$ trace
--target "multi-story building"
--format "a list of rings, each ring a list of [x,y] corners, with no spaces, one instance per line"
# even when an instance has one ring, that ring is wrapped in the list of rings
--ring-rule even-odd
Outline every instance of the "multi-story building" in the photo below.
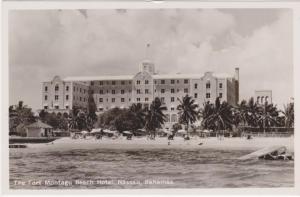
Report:
[[[272,103],[272,90],[256,90],[255,93],[255,98],[257,103],[260,104],[264,104],[265,102],[270,103]]]
[[[239,70],[237,67],[234,75],[207,72],[203,74],[159,74],[155,73],[155,68],[153,63],[149,61],[143,61],[140,66],[139,72],[134,75],[106,76],[84,77],[69,77],[61,79],[57,76],[51,81],[43,83],[43,98],[42,105],[45,110],[59,112],[67,112],[74,106],[86,107],[88,103],[88,89],[92,92],[99,113],[100,113],[115,107],[123,108],[127,108],[134,103],[141,103],[145,106],[149,106],[156,96],[167,106],[167,115],[169,123],[173,123],[178,121],[178,114],[177,107],[179,103],[178,99],[180,99],[187,94],[193,97],[196,102],[201,107],[203,103],[209,101],[213,103],[218,96],[222,101],[226,101],[234,106],[238,103],[239,95]]]

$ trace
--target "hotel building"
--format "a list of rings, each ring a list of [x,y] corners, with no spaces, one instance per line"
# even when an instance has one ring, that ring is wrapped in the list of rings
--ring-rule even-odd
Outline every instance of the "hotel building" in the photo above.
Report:
[[[217,97],[221,97],[221,101],[226,101],[232,105],[237,105],[239,98],[239,68],[236,68],[233,75],[209,72],[202,74],[159,74],[155,73],[155,68],[153,63],[149,61],[143,61],[139,67],[139,71],[134,75],[106,76],[82,77],[67,77],[62,79],[56,75],[51,81],[43,82],[42,98],[42,108],[50,112],[69,112],[74,106],[87,107],[88,101],[88,91],[92,91],[97,108],[98,114],[115,107],[123,108],[127,108],[134,103],[141,103],[145,106],[149,106],[156,97],[160,98],[167,108],[168,123],[173,123],[178,121],[178,114],[177,107],[179,103],[178,99],[182,99],[187,94],[191,96],[201,108],[204,102],[209,101],[213,104]]]

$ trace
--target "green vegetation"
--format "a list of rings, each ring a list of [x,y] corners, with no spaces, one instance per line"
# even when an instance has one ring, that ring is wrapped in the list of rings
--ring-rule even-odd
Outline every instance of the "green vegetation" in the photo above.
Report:
[[[91,89],[89,92],[88,105],[86,109],[74,106],[69,113],[50,113],[44,110],[40,111],[38,116],[34,116],[32,110],[21,101],[17,104],[9,107],[9,130],[11,135],[22,135],[26,126],[38,120],[50,125],[55,129],[67,131],[78,131],[85,130],[90,131],[94,128],[101,128],[113,130],[117,130],[121,132],[126,131],[136,132],[144,129],[153,140],[157,134],[158,129],[162,128],[166,120],[165,112],[167,109],[163,104],[159,98],[155,98],[149,107],[143,107],[141,103],[133,104],[128,108],[121,109],[119,108],[113,108],[104,112],[97,116],[96,111],[96,106]],[[254,131],[267,132],[275,128],[276,132],[278,128],[289,129],[294,127],[294,103],[285,104],[283,111],[277,109],[276,105],[266,103],[262,105],[257,104],[253,98],[241,101],[237,106],[232,106],[224,101],[222,103],[218,97],[213,104],[206,101],[201,109],[190,96],[186,95],[179,102],[178,108],[179,122],[172,125],[173,133],[175,133],[182,128],[181,124],[185,125],[187,130],[191,127],[194,131],[198,128],[194,124],[197,120],[201,120],[201,129],[205,129],[212,130],[217,132],[227,130],[229,131],[235,128],[246,129],[256,129]]]
[[[199,105],[195,104],[195,100],[193,100],[191,96],[186,95],[186,96],[183,97],[182,100],[178,99],[180,103],[177,107],[177,109],[179,112],[179,122],[185,124],[188,130],[190,124],[192,124],[197,120],[198,112],[197,110],[198,106]],[[187,134],[188,136],[188,133]]]

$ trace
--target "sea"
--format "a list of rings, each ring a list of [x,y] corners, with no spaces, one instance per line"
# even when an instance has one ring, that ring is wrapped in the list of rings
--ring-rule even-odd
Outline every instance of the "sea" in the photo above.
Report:
[[[50,150],[40,151],[36,149],[28,148],[22,149],[10,149],[9,158],[9,176],[11,189],[32,189],[36,190],[43,189],[124,189],[157,188],[249,188],[253,187],[257,188],[294,187],[294,161],[280,161],[254,160],[242,161],[236,159],[249,153],[249,151],[204,149],[131,149],[127,150],[123,149],[111,149],[107,148],[103,149],[92,149]]]

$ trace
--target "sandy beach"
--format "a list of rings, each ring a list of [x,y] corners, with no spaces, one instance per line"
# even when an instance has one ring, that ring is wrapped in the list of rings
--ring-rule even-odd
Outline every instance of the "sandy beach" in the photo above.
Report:
[[[116,139],[104,138],[101,140],[97,140],[93,138],[81,139],[72,139],[68,137],[65,137],[60,139],[56,140],[52,143],[42,144],[29,144],[27,148],[37,148],[41,150],[49,150],[53,149],[55,150],[59,149],[63,150],[70,149],[95,149],[99,148],[104,149],[154,149],[158,148],[173,149],[207,149],[230,150],[258,150],[262,148],[273,146],[286,146],[289,152],[294,152],[294,137],[258,137],[248,140],[245,138],[227,138],[219,139],[215,137],[207,138],[192,137],[190,141],[184,141],[184,139],[180,137],[175,137],[174,140],[167,140],[167,138],[162,138],[158,137],[154,140],[149,140],[145,137],[139,138],[133,138],[132,140],[128,140],[124,137]]]

